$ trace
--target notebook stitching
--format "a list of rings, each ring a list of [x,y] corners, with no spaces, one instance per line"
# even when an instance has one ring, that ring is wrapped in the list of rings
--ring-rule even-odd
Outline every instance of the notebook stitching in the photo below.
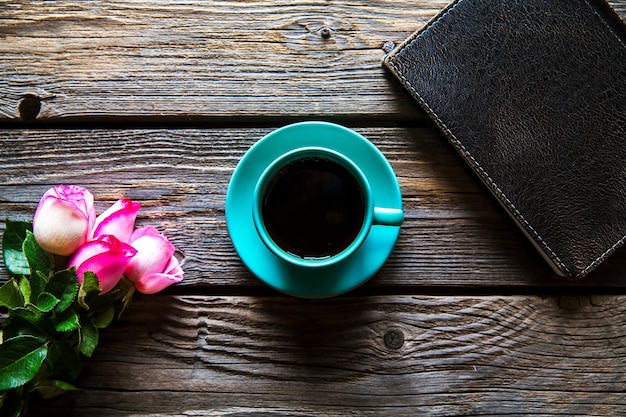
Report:
[[[593,14],[594,13],[599,18],[602,23],[609,31],[613,36],[616,39],[625,47],[623,39],[619,36],[617,34],[607,22],[606,19],[604,19],[602,14],[598,12],[598,10],[591,5],[589,1],[585,1],[584,3],[589,7]],[[609,7],[614,11],[614,9],[609,3]]]
[[[609,255],[626,242],[626,234],[614,244],[583,270],[581,274],[583,276],[587,274],[588,272],[605,259]]]
[[[444,130],[469,158],[483,176],[495,190],[500,198],[504,199],[505,203],[512,209],[519,220],[522,221],[548,252],[550,255],[568,275],[572,275],[571,271],[525,218],[517,208],[490,176],[467,149],[456,137],[417,91],[406,77],[401,73],[394,60],[401,51],[406,48],[438,21],[444,17],[459,4],[461,0],[459,0],[426,25],[423,29],[417,32],[395,51],[388,61],[393,68],[396,74],[400,76],[403,82],[411,90],[421,103],[436,120]],[[614,249],[615,246],[608,250],[583,270],[579,277],[586,275],[587,271],[595,264],[599,262],[605,255]]]

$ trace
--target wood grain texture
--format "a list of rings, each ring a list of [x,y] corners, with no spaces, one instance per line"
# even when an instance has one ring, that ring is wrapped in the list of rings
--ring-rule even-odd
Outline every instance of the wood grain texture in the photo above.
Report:
[[[621,249],[583,281],[573,283],[557,278],[443,139],[426,126],[419,110],[381,67],[384,42],[400,42],[438,13],[449,0],[295,1],[110,1],[16,2],[0,0],[0,125],[19,128],[0,130],[0,233],[6,218],[30,220],[41,194],[58,183],[85,185],[96,195],[98,213],[123,196],[143,203],[137,225],[153,225],[165,232],[187,257],[185,281],[161,295],[138,296],[123,318],[101,333],[100,346],[76,383],[81,390],[51,401],[35,401],[28,417],[119,416],[450,416],[626,415],[626,248]],[[398,244],[387,263],[369,283],[347,295],[317,302],[280,296],[256,280],[238,258],[228,236],[224,213],[226,189],[235,166],[252,144],[279,125],[305,118],[346,122],[382,149],[399,177],[406,216]],[[626,16],[626,0],[611,2],[622,17]],[[20,115],[44,123],[21,126]],[[0,267],[0,283],[8,276]]]
[[[240,261],[230,241],[225,222],[225,196],[230,178],[237,163],[250,146],[271,129],[203,129],[167,130],[24,130],[6,131],[0,141],[0,219],[30,219],[42,194],[49,188],[59,183],[85,185],[96,197],[96,208],[99,214],[116,200],[125,196],[143,204],[137,225],[153,225],[164,231],[187,256],[185,287],[260,286]],[[625,288],[626,251],[620,250],[587,279],[574,283],[557,278],[517,229],[464,166],[450,147],[430,129],[408,128],[358,128],[360,132],[380,148],[390,161],[399,178],[406,217],[397,246],[387,263],[368,285],[375,288],[400,286],[424,291],[428,288],[519,288],[550,287],[565,288],[586,287]]]
[[[407,98],[385,74],[381,64],[384,53],[382,46],[386,41],[399,42],[445,6],[447,0],[399,2],[395,1],[356,2],[290,1],[268,3],[263,1],[231,2],[134,2],[0,2],[0,92],[0,117],[14,119],[18,117],[17,107],[22,95],[32,92],[43,98],[40,119],[71,117],[166,116],[218,117],[223,116],[342,115],[376,117],[389,114],[401,114],[409,118],[420,117]],[[329,28],[330,38],[322,37],[323,28]]]
[[[626,296],[545,297],[530,296],[488,297],[346,297],[314,302],[278,297],[149,296],[138,299],[122,320],[103,333],[101,347],[85,368],[79,383],[81,391],[33,407],[31,417],[42,416],[266,416],[370,416],[379,415],[412,416],[418,415],[529,416],[547,415],[620,416],[626,409],[626,329],[622,323],[626,313]]]
[[[380,66],[385,42],[399,43],[437,14],[449,0],[389,0],[342,2],[293,0],[276,2],[252,1],[241,2],[203,1],[174,2],[166,1],[84,2],[75,0],[59,2],[0,2],[0,119],[15,120],[19,118],[18,106],[24,94],[35,94],[42,100],[39,120],[93,120],[159,116],[198,120],[238,117],[321,116],[367,121],[372,119],[413,121],[422,119],[416,107]],[[622,17],[626,16],[624,1],[612,1]],[[322,37],[324,27],[329,38]]]

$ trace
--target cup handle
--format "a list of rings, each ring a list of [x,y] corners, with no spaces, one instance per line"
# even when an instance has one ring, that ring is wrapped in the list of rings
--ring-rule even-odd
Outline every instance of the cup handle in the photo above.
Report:
[[[402,209],[385,208],[375,207],[374,212],[372,224],[375,225],[399,226],[403,223],[404,217]]]

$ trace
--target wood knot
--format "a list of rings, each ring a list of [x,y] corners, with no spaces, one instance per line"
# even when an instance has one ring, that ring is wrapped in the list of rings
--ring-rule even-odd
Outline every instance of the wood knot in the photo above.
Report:
[[[325,39],[329,39],[332,35],[332,29],[331,29],[328,27],[322,27],[319,31],[322,38]]]
[[[37,94],[33,93],[25,93],[19,102],[17,107],[19,118],[25,121],[32,121],[36,119],[41,109],[41,98]]]
[[[396,350],[400,348],[404,343],[405,338],[403,332],[398,329],[390,329],[384,334],[383,339],[384,343],[387,348]]]
[[[383,44],[382,49],[383,51],[388,54],[389,53],[396,47],[395,43],[392,41],[387,41]]]

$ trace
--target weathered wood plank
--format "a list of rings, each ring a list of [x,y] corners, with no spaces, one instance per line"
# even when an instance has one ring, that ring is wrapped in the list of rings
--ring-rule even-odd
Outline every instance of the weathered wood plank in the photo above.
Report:
[[[620,415],[626,408],[626,296],[547,297],[527,296],[494,297],[341,297],[330,300],[310,302],[280,297],[260,297],[152,296],[139,298],[121,321],[103,333],[100,347],[78,381],[81,391],[33,407],[31,416],[82,416],[163,415],[167,416],[266,415],[315,415],[334,416],[357,415],[432,416],[455,415],[496,416],[576,415],[593,416]]]
[[[245,129],[125,130],[6,130],[0,140],[0,218],[30,219],[41,195],[50,187],[60,183],[86,185],[97,197],[97,211],[102,212],[117,199],[125,196],[144,204],[137,224],[152,224],[163,230],[188,257],[185,286],[260,286],[241,263],[232,246],[226,229],[224,208],[227,186],[236,164],[249,147],[271,129]],[[369,285],[373,290],[382,286],[404,286],[403,293],[411,288],[487,288],[579,287],[592,286],[625,288],[626,253],[623,249],[614,255],[587,279],[577,283],[564,282],[554,277],[544,262],[471,175],[451,148],[430,129],[380,128],[357,128],[387,155],[399,178],[406,214],[398,245],[387,263]]]
[[[341,3],[290,0],[268,4],[261,1],[239,2],[132,2],[0,3],[0,91],[0,117],[12,119],[18,117],[17,104],[24,94],[33,92],[42,98],[41,119],[78,116],[171,115],[178,116],[205,116],[348,115],[373,117],[390,114],[419,117],[407,98],[385,75],[381,65],[385,41],[398,42],[437,13],[446,4],[447,0],[407,2],[388,1]],[[329,28],[330,37],[324,38],[322,28]]]
[[[206,119],[225,117],[316,116],[349,117],[353,119],[420,120],[420,114],[404,93],[385,73],[381,65],[383,44],[388,41],[398,43],[422,26],[447,4],[449,0],[431,0],[332,2],[321,0],[272,2],[271,6],[261,1],[238,2],[208,1],[171,2],[167,1],[85,2],[75,0],[59,2],[0,2],[0,119],[13,120],[19,118],[18,105],[24,94],[34,93],[41,99],[40,120],[111,118],[130,116],[165,116]],[[625,0],[612,2],[622,16],[626,16]]]

